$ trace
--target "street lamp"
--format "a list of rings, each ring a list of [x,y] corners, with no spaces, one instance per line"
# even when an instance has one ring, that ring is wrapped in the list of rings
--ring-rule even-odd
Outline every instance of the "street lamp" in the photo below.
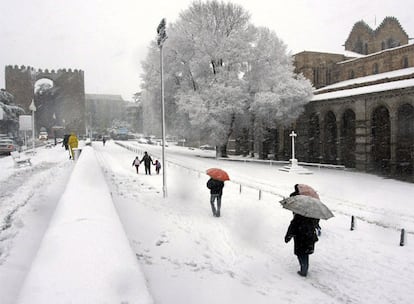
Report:
[[[33,156],[35,153],[35,120],[34,122],[35,117],[34,113],[36,110],[35,104],[34,103],[34,99],[32,99],[32,101],[29,107],[29,108],[32,112],[32,150]]]
[[[163,45],[167,38],[166,31],[166,20],[167,19],[163,18],[157,28],[157,43],[160,49],[160,71],[161,93],[161,106],[162,128],[162,163],[163,171],[162,169],[163,175],[163,197],[166,198],[167,196],[166,176],[165,155],[165,125],[164,102],[164,94],[163,71]]]

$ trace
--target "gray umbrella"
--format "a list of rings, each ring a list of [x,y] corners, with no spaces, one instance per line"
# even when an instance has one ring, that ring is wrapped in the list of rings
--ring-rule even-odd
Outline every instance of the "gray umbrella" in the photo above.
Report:
[[[307,217],[319,219],[328,219],[334,216],[332,212],[328,208],[328,207],[319,200],[309,196],[301,195],[298,195],[290,197],[284,199],[280,202],[284,208],[292,211],[293,212],[301,215]]]

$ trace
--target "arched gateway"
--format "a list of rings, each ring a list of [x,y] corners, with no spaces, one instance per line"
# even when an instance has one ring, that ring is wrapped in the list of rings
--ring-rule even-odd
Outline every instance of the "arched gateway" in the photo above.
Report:
[[[29,106],[34,98],[37,109],[36,114],[41,119],[36,122],[36,131],[39,131],[40,123],[47,121],[51,121],[50,125],[46,126],[55,125],[66,128],[66,132],[74,131],[78,134],[85,134],[85,101],[84,72],[80,70],[62,69],[48,71],[50,70],[35,69],[31,67],[6,66],[5,71],[5,89],[14,96],[16,104],[22,107],[28,113],[30,113]],[[37,81],[42,79],[47,79],[53,82],[53,95],[46,98],[35,98],[35,85]],[[47,101],[50,105],[43,104]]]

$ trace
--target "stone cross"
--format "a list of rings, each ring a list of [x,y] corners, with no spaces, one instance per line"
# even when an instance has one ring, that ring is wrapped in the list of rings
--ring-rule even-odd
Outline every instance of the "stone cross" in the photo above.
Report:
[[[292,131],[289,136],[292,138],[292,160],[296,159],[295,158],[295,137],[298,135],[293,131]]]

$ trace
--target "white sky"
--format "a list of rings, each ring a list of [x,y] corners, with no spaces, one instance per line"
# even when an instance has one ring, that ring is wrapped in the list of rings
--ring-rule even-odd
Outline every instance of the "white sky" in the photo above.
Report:
[[[141,69],[140,64],[145,57],[149,43],[156,35],[156,28],[163,17],[167,18],[167,24],[176,20],[180,12],[186,9],[192,1],[188,0],[156,0],[150,1],[128,0],[36,0],[17,0],[9,1],[1,0],[0,35],[1,39],[0,54],[0,88],[4,88],[4,66],[9,65],[28,65],[36,68],[49,69],[71,68],[84,70],[85,74],[85,93],[120,94],[129,101],[133,93],[139,91]],[[412,14],[414,3],[410,0],[393,1],[389,0],[366,1],[354,0],[343,1],[339,0],[233,0],[250,13],[253,25],[269,27],[288,45],[288,49],[294,53],[305,50],[339,52],[343,50],[343,45],[355,22],[363,20],[375,29],[386,16],[396,16],[409,36],[414,38],[414,21]]]

